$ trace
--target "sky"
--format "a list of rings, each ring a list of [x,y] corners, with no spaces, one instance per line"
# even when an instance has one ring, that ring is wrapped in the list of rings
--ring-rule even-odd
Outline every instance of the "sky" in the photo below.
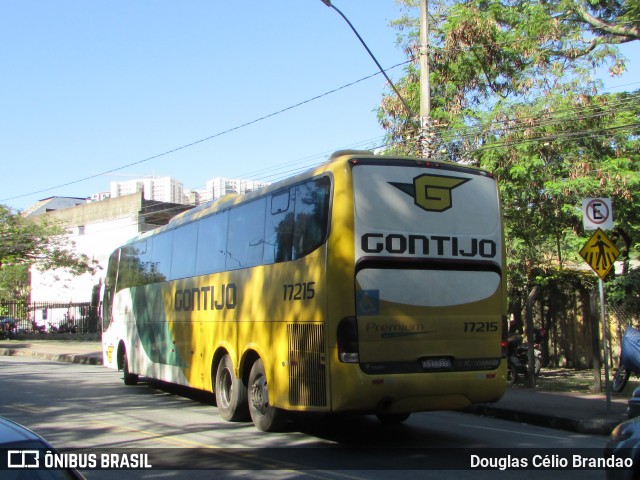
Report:
[[[110,181],[124,181],[152,175],[176,177],[188,189],[203,189],[207,180],[215,177],[244,178],[272,182],[324,161],[333,151],[348,148],[372,148],[382,145],[384,132],[378,124],[375,111],[386,88],[384,77],[345,21],[320,0],[238,1],[190,0],[21,0],[0,2],[0,166],[0,203],[21,211],[41,199],[56,196],[86,197],[109,190]],[[333,0],[333,4],[345,14],[393,80],[400,77],[406,57],[396,43],[396,31],[388,24],[402,13],[393,0]],[[605,70],[598,72],[609,92],[640,89],[640,47],[636,44],[623,47],[628,72],[611,80]]]

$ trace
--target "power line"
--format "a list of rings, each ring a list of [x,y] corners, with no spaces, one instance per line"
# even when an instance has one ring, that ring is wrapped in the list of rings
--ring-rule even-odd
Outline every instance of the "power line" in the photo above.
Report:
[[[110,170],[44,189],[0,200],[2,202],[45,192],[82,182],[119,171],[132,166],[147,162],[160,157],[165,156],[207,141],[270,118],[362,82],[380,74],[377,72],[293,105],[284,108],[277,111],[196,141],[141,160],[124,165]],[[567,111],[575,113],[582,107],[585,111],[600,109],[601,113],[586,115],[577,119],[586,119],[611,114],[614,106],[618,106],[637,99],[633,96],[628,99],[623,99],[616,103],[607,106],[593,105],[578,107]],[[549,117],[548,123],[539,122],[534,124],[507,126],[503,127],[512,131],[519,129],[532,128],[544,126],[551,126],[567,119],[541,113],[540,117],[544,115]],[[486,131],[486,126],[482,125],[469,126],[467,130],[459,130],[456,135],[457,138],[464,138],[478,135]],[[265,178],[284,178],[288,173],[302,171],[305,167],[300,170],[296,169],[284,171],[280,174],[274,172],[273,168],[259,170],[254,173],[270,172]],[[411,63],[411,59],[388,68],[390,70]],[[283,164],[274,168],[284,168],[287,164]],[[495,122],[495,128],[499,128],[500,122]],[[295,164],[305,159],[290,162]],[[445,128],[435,126],[434,130]],[[504,122],[512,122],[512,120],[505,120]],[[639,82],[627,84],[632,85]],[[390,145],[379,145],[382,147]],[[610,107],[605,111],[605,107]],[[397,143],[407,143],[403,141]],[[619,113],[620,109],[615,111]]]
[[[481,146],[476,149],[477,151],[495,149],[507,146],[513,146],[536,142],[545,142],[566,139],[591,137],[596,136],[605,136],[607,132],[611,132],[620,130],[636,128],[640,127],[640,122],[636,122],[630,124],[578,131],[576,132],[565,132],[553,135],[528,138],[522,138],[512,142],[510,141],[505,141],[501,143],[494,143],[485,146]]]
[[[554,126],[569,121],[585,121],[629,111],[640,106],[640,95],[630,95],[629,97],[620,99],[603,104],[578,105],[560,110],[544,111],[518,119],[511,117],[500,120],[494,120],[488,124],[469,125],[465,128],[457,129],[452,132],[458,137],[467,137],[498,130],[509,132],[528,129]],[[447,131],[447,126],[436,126],[442,133]]]
[[[334,152],[338,150],[351,149],[373,149],[384,139],[383,135],[372,139],[364,140],[335,148],[330,150],[289,161],[283,163],[236,175],[233,177],[238,178],[250,179],[254,181],[267,182],[272,182],[286,177],[288,171],[295,171],[299,172],[316,166],[322,163]],[[202,190],[206,187],[204,185],[188,188],[192,191]]]
[[[37,194],[76,184],[125,169],[137,165],[184,150],[199,144],[227,134],[273,117],[327,96],[357,84],[381,74],[377,72],[300,102],[263,116],[209,136],[155,155],[99,173],[58,185],[16,196],[0,199],[0,203]],[[389,67],[388,71],[411,62],[408,60]]]
[[[514,135],[523,133],[527,130],[555,127],[569,121],[573,122],[590,120],[605,116],[634,110],[640,106],[640,96],[635,94],[626,99],[604,105],[589,105],[550,112],[542,112],[535,116],[527,117],[528,122],[516,121],[511,118],[499,121],[494,121],[488,124],[471,125],[464,129],[449,130],[443,126],[438,127],[438,134],[442,139],[450,132],[449,141],[459,141],[479,139],[483,136],[492,135],[497,138],[489,144],[472,146],[460,155],[468,155],[476,151],[488,150],[504,147],[514,147],[522,144],[538,142],[548,142],[558,140],[577,140],[583,138],[600,137],[612,135],[619,131],[628,131],[632,132],[640,126],[640,122],[634,122],[623,125],[611,126],[603,126],[595,125],[591,128],[587,128],[580,130],[567,130],[547,135],[539,134],[535,136],[509,139],[509,141],[500,141],[500,137],[505,137],[510,134]],[[406,144],[413,139],[399,141],[384,147]],[[443,146],[448,145],[445,140]]]
[[[477,147],[472,151],[479,151],[495,149],[505,147],[513,147],[524,144],[538,142],[544,142],[556,140],[568,139],[591,138],[597,136],[606,136],[615,131],[640,127],[640,122],[635,122],[630,124],[606,127],[595,127],[591,129],[586,129],[578,131],[569,131],[547,136],[540,136],[528,138],[522,138],[511,141],[500,142]],[[270,177],[275,181],[300,173],[323,163],[324,159],[315,158],[316,161],[311,165],[295,165],[295,162],[289,162],[282,166],[292,166],[289,170],[274,173],[264,178]],[[175,210],[180,210],[185,206],[181,205],[171,205],[164,208],[148,213],[153,214],[169,213]],[[152,200],[145,203],[146,207],[165,205],[165,202]],[[122,216],[118,214],[113,214],[102,218],[102,220],[113,220],[122,219]],[[133,226],[139,223],[137,214],[126,226]],[[100,230],[93,230],[87,233],[92,235],[100,233]],[[103,231],[110,231],[110,227],[105,227]],[[390,145],[379,145],[380,148],[387,147]],[[192,204],[196,206],[207,201]],[[313,156],[308,158],[314,160]],[[278,177],[274,179],[271,177]]]

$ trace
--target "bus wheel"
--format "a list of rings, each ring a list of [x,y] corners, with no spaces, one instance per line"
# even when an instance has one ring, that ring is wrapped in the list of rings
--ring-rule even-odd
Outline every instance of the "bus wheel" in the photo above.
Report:
[[[260,430],[266,432],[271,432],[280,430],[284,424],[284,412],[270,405],[268,391],[268,385],[263,363],[259,358],[253,365],[250,372],[249,383],[249,411],[254,425]]]
[[[401,423],[407,420],[410,416],[409,411],[404,413],[377,413],[376,416],[380,422],[387,424],[394,424]]]
[[[122,352],[122,360],[123,376],[123,380],[125,385],[135,385],[138,383],[139,375],[130,372],[128,362],[128,357],[125,349],[123,347]]]
[[[242,380],[235,376],[231,358],[228,354],[223,357],[218,366],[215,379],[215,393],[216,401],[220,415],[225,420],[235,422],[248,420],[249,416],[247,401],[247,389]]]

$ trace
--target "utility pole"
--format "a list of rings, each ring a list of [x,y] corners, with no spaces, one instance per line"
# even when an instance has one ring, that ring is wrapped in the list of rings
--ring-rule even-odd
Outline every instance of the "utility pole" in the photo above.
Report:
[[[428,60],[429,42],[428,5],[428,0],[420,0],[420,25],[419,48],[420,80],[420,130],[419,139],[421,156],[427,159],[431,157],[432,151],[431,117],[430,112],[431,108],[429,68]]]

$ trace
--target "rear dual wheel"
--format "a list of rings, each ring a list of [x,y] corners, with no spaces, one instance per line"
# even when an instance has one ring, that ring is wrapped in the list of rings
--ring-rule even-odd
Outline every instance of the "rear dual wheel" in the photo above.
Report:
[[[215,394],[217,406],[221,416],[225,420],[235,422],[248,420],[249,416],[247,401],[247,387],[234,373],[231,357],[228,354],[223,357],[218,366],[215,378]]]
[[[283,411],[271,405],[269,399],[269,392],[267,378],[262,360],[258,359],[252,366],[249,378],[249,411],[254,425],[260,430],[266,432],[280,431],[285,424],[285,417]]]

